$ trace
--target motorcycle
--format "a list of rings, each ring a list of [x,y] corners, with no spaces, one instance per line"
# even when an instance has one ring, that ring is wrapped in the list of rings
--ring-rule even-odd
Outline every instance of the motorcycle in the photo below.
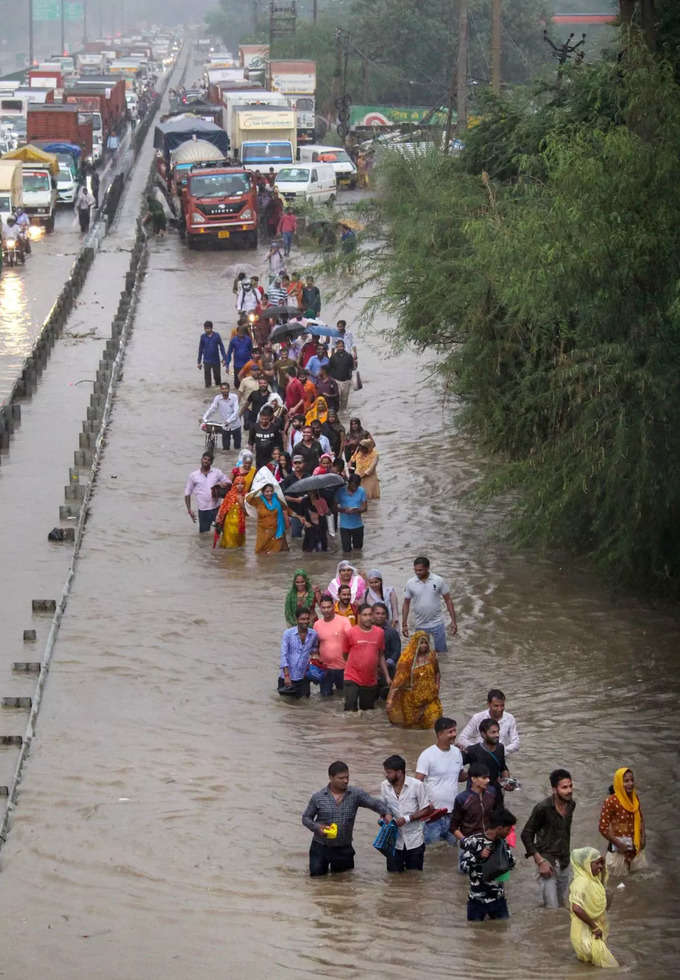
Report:
[[[8,238],[3,243],[3,263],[10,267],[14,267],[25,262],[25,256],[23,247],[20,239]]]
[[[31,255],[31,245],[30,226],[26,225],[27,226],[20,226],[19,231],[19,235],[22,247],[25,255]]]

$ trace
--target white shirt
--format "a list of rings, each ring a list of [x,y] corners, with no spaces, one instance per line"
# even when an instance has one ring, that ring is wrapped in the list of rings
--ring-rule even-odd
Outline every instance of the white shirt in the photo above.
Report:
[[[504,746],[506,755],[519,750],[519,736],[514,716],[505,710],[498,724],[499,724],[500,743]],[[458,740],[461,747],[466,748],[481,741],[479,726],[482,720],[492,717],[487,709],[473,715],[460,734]]]
[[[225,398],[221,393],[215,397],[203,417],[203,422],[207,422],[215,412],[219,417],[222,424],[230,430],[239,428],[241,424],[240,419],[238,398],[236,394],[231,393]]]
[[[443,597],[449,595],[449,584],[441,577],[431,572],[426,579],[422,580],[415,576],[408,580],[404,592],[405,597],[411,600],[411,610],[414,616],[416,629],[426,630],[443,624],[441,601]]]
[[[428,805],[428,795],[425,786],[421,781],[412,777],[406,776],[401,792],[398,796],[392,786],[386,778],[381,785],[381,799],[394,817],[398,818],[413,814]],[[424,831],[422,819],[405,824],[398,828],[398,834],[395,846],[397,850],[419,848],[424,842]]]
[[[355,347],[355,341],[353,335],[350,330],[346,328],[344,334],[340,334],[335,340],[343,340],[345,346],[345,350],[349,353],[352,354]]]
[[[256,309],[259,299],[257,293],[251,288],[245,290],[240,286],[237,304],[237,310],[241,312],[250,312]]]
[[[416,767],[416,772],[425,775],[425,785],[429,799],[435,809],[446,808],[450,813],[453,809],[454,801],[460,790],[459,783],[459,774],[464,765],[460,750],[455,746],[451,746],[448,752],[441,750],[435,743],[420,754]]]
[[[216,484],[227,485],[231,484],[228,478],[221,470],[212,467],[206,475],[199,468],[189,475],[185,489],[185,496],[190,496],[193,492],[199,510],[212,510],[218,506],[212,495],[212,489]]]

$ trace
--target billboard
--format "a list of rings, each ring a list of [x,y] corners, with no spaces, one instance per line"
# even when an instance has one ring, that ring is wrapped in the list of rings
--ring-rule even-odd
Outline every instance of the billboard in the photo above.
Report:
[[[432,111],[430,106],[376,106],[354,105],[350,107],[350,128],[365,127],[387,127],[402,124],[417,124]],[[429,119],[427,124],[441,126],[446,124],[446,110],[442,108]]]

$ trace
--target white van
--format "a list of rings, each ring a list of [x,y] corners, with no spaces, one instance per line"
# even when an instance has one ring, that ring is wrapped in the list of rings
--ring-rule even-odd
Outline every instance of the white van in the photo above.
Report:
[[[333,203],[336,197],[337,187],[335,171],[332,165],[320,163],[304,165],[283,167],[277,174],[275,185],[283,198],[290,203],[300,200],[314,204]]]
[[[299,147],[299,158],[300,162],[330,163],[335,171],[338,188],[345,186],[352,188],[356,187],[358,177],[356,167],[346,150],[340,147],[307,144]]]

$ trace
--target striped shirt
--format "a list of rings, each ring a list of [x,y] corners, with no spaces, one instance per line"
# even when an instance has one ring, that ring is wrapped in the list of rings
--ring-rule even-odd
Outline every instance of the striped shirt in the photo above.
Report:
[[[323,789],[313,794],[302,816],[302,824],[313,832],[316,840],[330,847],[342,847],[351,845],[354,824],[358,807],[364,807],[370,809],[382,816],[389,813],[389,807],[381,800],[373,797],[363,790],[349,785],[341,800],[337,802],[328,785]],[[321,831],[321,826],[337,823],[338,833],[336,839],[328,839]]]

